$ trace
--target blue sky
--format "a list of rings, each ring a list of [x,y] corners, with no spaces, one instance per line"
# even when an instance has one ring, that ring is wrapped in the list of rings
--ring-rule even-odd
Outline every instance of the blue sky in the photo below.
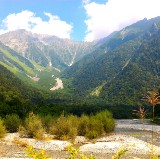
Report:
[[[48,34],[57,36],[61,38],[68,38],[80,41],[81,40],[91,41],[108,36],[111,33],[116,30],[119,30],[126,26],[131,24],[146,17],[149,19],[153,17],[160,16],[160,12],[159,8],[160,4],[160,0],[0,0],[0,34],[10,31],[18,29],[25,29],[31,31],[35,33]]]
[[[14,13],[18,13],[24,10],[27,10],[35,13],[37,15],[36,16],[40,17],[44,20],[46,20],[49,18],[43,14],[46,12],[59,16],[61,20],[65,21],[70,24],[73,25],[73,30],[71,34],[71,37],[74,39],[78,40],[82,40],[85,35],[86,25],[84,24],[85,16],[86,16],[84,10],[81,0],[0,0],[0,19],[1,21],[10,14]]]

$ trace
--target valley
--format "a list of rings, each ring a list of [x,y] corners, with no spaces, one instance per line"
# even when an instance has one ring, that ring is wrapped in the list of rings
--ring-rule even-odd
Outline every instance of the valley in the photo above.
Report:
[[[0,0],[0,159],[117,159],[160,159],[160,8],[160,0],[43,0]]]
[[[159,140],[160,126],[154,123],[159,123],[160,111],[160,16],[149,20],[144,19],[111,34],[107,37],[91,42],[80,42],[69,39],[62,39],[55,36],[36,34],[22,29],[8,32],[4,34],[0,35],[0,139],[0,158],[18,158],[25,157],[26,153],[25,150],[30,145],[38,151],[43,148],[52,158],[66,158],[69,154],[67,147],[72,144],[77,148],[85,155],[93,154],[97,159],[110,158],[118,153],[124,152],[124,158],[140,157],[142,159],[150,159],[149,155],[154,153],[155,157],[159,152],[160,145]],[[118,152],[122,147],[126,148]],[[150,150],[154,147],[154,152]]]

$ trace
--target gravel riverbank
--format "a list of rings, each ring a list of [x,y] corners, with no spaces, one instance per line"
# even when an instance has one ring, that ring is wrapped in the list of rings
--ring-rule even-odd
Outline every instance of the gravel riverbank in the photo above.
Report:
[[[147,121],[143,124],[138,120],[117,120],[116,123],[115,131],[114,132],[102,137],[100,137],[93,141],[88,141],[84,138],[79,136],[76,140],[76,144],[78,144],[80,151],[81,152],[87,154],[94,154],[97,158],[98,159],[111,159],[111,156],[116,153],[119,149],[123,148],[128,150],[128,153],[123,157],[121,158],[127,158],[125,159],[133,158],[133,156],[139,157],[142,159],[149,159],[149,155],[151,152],[151,143],[150,145],[152,135],[151,130],[152,132],[152,127],[151,123]],[[38,141],[34,139],[23,138],[19,138],[18,134],[17,133],[13,133],[11,134],[7,134],[7,135],[0,143],[0,158],[25,158],[25,153],[24,148],[14,144],[13,142],[15,138],[21,141],[25,142],[29,145],[32,145],[34,148],[39,149],[45,149],[50,156],[54,159],[60,159],[67,158],[68,155],[67,148],[71,143],[70,141],[61,141],[57,140],[43,141]],[[160,142],[159,144],[160,138],[160,126],[154,125],[153,130],[154,128],[154,149],[155,153],[159,153],[160,151]]]

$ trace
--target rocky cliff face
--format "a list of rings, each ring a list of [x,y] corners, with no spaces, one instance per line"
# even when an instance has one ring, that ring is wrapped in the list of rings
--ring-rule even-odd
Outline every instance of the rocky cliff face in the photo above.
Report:
[[[34,34],[25,30],[19,30],[15,31],[9,32],[8,33],[1,35],[0,36],[0,41],[4,44],[17,52],[24,57],[25,57],[30,60],[32,60],[38,63],[43,66],[51,65],[58,68],[62,69],[68,66],[70,66],[84,56],[88,54],[94,49],[94,45],[97,43],[95,42],[90,43],[86,42],[77,42],[72,40],[66,39],[61,39],[57,37],[53,36],[44,35]]]

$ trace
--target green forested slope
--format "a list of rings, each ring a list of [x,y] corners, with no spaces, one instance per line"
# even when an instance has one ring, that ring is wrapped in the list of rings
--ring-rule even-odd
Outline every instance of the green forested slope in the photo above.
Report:
[[[41,93],[37,90],[30,88],[26,85],[20,80],[12,73],[6,69],[6,68],[1,65],[0,66],[0,116],[3,116],[7,114],[17,113],[18,114],[21,116],[24,116],[27,112],[32,110],[33,108],[33,102],[38,100],[42,98],[42,97]]]
[[[63,76],[72,80],[72,84],[70,86],[74,91],[74,95],[85,98],[95,98],[102,99],[109,105],[116,105],[120,104],[127,105],[136,105],[142,102],[141,101],[140,98],[145,95],[146,91],[154,88],[159,89],[160,85],[160,67],[159,63],[160,59],[160,33],[159,35],[160,24],[156,21],[160,21],[159,17],[151,20],[144,20],[124,29],[116,34],[119,35],[123,33],[121,32],[130,28],[130,33],[136,32],[136,37],[127,39],[123,43],[124,38],[121,39],[121,43],[113,40],[113,37],[103,45],[103,48],[113,47],[103,55],[91,60],[86,58],[86,61],[90,62],[85,64],[86,63],[80,61],[76,64],[71,67],[71,69],[64,72]],[[144,25],[144,31],[140,31],[138,35],[136,26],[138,25],[141,30]],[[125,34],[129,37],[132,34]],[[108,43],[112,43],[112,45],[108,45]],[[104,51],[101,46],[101,51]]]
[[[146,93],[149,90],[156,89],[160,89],[160,31],[157,31],[143,43],[132,58],[130,62],[118,76],[110,82],[108,82],[103,88],[103,92],[102,90],[101,96],[107,98],[109,103],[130,103],[134,105],[141,101],[140,97],[142,98]]]
[[[135,41],[133,42],[136,43],[137,39],[145,34],[145,33],[149,31],[153,24],[160,21],[160,17],[155,17],[157,18],[149,19],[151,20],[144,19],[121,30],[122,31],[112,33],[112,34],[105,38],[97,42],[97,46],[95,50],[91,53],[87,55],[79,61],[72,66],[68,68],[63,72],[63,76],[67,78],[74,77],[75,77],[81,74],[90,64],[98,59],[99,58],[100,60],[105,53],[106,55],[106,56],[116,49],[117,49],[118,51],[119,47],[124,47],[122,46],[128,44],[125,44],[131,41]],[[136,45],[133,49],[137,49]],[[138,43],[141,44],[141,42]],[[125,47],[127,46],[124,46]],[[128,53],[129,55],[129,52]]]

